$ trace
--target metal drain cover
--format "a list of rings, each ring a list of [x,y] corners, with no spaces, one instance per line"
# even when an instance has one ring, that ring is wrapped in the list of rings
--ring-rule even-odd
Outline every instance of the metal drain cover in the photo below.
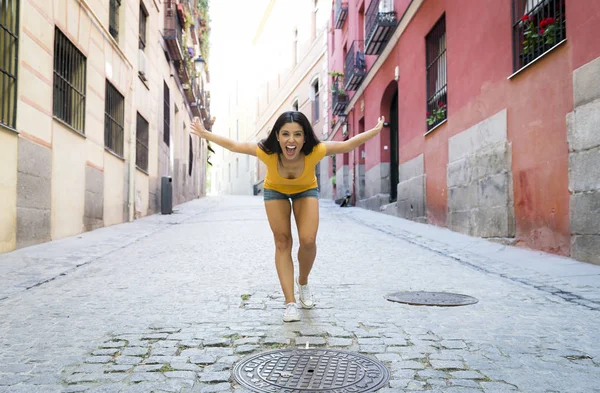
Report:
[[[386,299],[390,301],[415,305],[438,306],[460,306],[478,303],[478,300],[470,296],[460,294],[440,292],[431,292],[417,291],[415,292],[398,292],[387,295]]]
[[[389,371],[382,363],[361,354],[346,351],[329,349],[284,349],[266,352],[248,357],[237,363],[233,370],[233,376],[239,384],[255,392],[279,393],[284,392],[292,393],[309,392],[338,393],[351,393],[373,392],[383,387],[389,379]]]

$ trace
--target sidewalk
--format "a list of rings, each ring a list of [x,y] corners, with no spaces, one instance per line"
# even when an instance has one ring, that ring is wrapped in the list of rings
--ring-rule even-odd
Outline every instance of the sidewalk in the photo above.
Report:
[[[281,320],[283,300],[274,268],[272,239],[260,197],[209,197],[177,206],[173,215],[155,216],[0,255],[0,393],[11,392],[246,392],[231,379],[231,366],[245,356],[273,349],[305,346],[342,349],[365,354],[384,361],[392,377],[381,393],[412,391],[457,392],[600,392],[600,267],[539,252],[507,246],[357,208],[341,208],[329,201],[321,201],[321,220],[317,242],[319,250],[310,282],[318,304],[314,310],[302,310],[302,322],[285,324]],[[421,307],[386,301],[385,295],[400,291],[434,291],[459,293],[475,297],[479,303],[458,307]],[[297,234],[293,223],[294,253],[297,249]]]

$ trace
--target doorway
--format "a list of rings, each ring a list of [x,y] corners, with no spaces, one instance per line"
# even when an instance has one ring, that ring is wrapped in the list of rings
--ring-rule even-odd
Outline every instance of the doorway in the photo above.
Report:
[[[396,91],[391,99],[390,114],[390,190],[390,202],[395,202],[397,199],[397,186],[399,182],[399,162],[398,119],[398,94]]]

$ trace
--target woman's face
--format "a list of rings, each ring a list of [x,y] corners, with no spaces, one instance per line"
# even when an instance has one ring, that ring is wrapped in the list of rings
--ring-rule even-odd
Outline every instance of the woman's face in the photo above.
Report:
[[[287,123],[282,126],[278,133],[278,141],[283,152],[283,156],[289,160],[293,160],[299,157],[300,152],[305,142],[304,132],[300,124],[294,122],[290,123]]]

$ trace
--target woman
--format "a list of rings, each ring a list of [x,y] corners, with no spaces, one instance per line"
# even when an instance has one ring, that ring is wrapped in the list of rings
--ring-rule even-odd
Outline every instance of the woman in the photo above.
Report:
[[[380,132],[384,123],[384,117],[379,117],[376,127],[342,142],[328,141],[320,142],[315,135],[310,123],[303,113],[296,111],[289,111],[282,114],[276,121],[269,135],[259,143],[249,142],[240,142],[206,131],[202,123],[197,117],[192,125],[192,133],[217,144],[231,151],[256,156],[266,165],[267,171],[264,183],[264,202],[269,224],[274,236],[276,269],[285,298],[286,306],[283,317],[284,322],[300,321],[300,317],[294,291],[294,267],[291,253],[292,247],[291,212],[293,211],[299,235],[299,247],[298,254],[299,274],[296,279],[301,307],[310,309],[315,306],[308,284],[308,279],[316,254],[316,238],[319,220],[319,210],[317,184],[315,169],[318,162],[326,156],[350,152]]]

